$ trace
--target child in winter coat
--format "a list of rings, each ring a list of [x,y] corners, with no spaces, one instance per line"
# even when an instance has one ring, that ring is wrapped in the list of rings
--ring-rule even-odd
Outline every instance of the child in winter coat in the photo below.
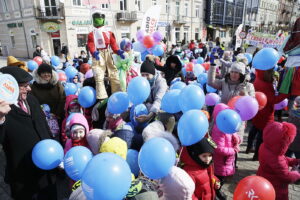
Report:
[[[220,188],[220,183],[217,177],[214,176],[214,172],[212,164],[212,157],[214,152],[215,144],[210,139],[204,138],[196,144],[190,146],[184,147],[181,156],[181,160],[184,164],[183,168],[190,176],[195,183],[195,191],[192,198],[194,200],[199,200],[197,199],[206,200],[215,200],[215,190]]]
[[[287,155],[290,156],[292,156],[293,153],[297,159],[300,159],[300,96],[299,96],[294,100],[294,104],[289,113],[289,115],[288,122],[293,123],[297,128],[297,133],[295,138],[291,145],[289,147]]]
[[[285,122],[281,123],[273,121],[274,122],[269,122],[263,131],[263,142],[259,149],[259,163],[260,165],[256,174],[265,178],[271,182],[275,190],[276,194],[276,200],[288,200],[288,185],[291,183],[300,182],[300,173],[297,171],[290,171],[288,167],[293,167],[299,165],[299,159],[289,158],[285,156],[285,154],[289,146],[293,141],[296,135],[296,128],[293,124]]]
[[[68,95],[66,98],[65,109],[64,107],[65,113],[65,118],[62,123],[61,138],[61,139],[64,145],[65,141],[66,143],[67,138],[66,131],[67,133],[66,127],[66,123],[68,118],[70,114],[75,113],[82,113],[82,109],[79,103],[78,102],[78,96],[76,95]]]
[[[224,180],[224,178],[230,176],[234,175],[235,171],[235,154],[239,151],[239,147],[240,139],[237,133],[231,134],[226,134],[220,131],[217,126],[216,123],[217,114],[222,110],[218,109],[219,106],[217,105],[214,110],[213,114],[214,122],[215,122],[212,129],[211,136],[214,142],[216,143],[217,147],[215,150],[213,157],[215,170],[215,175],[220,179],[222,184],[223,184]]]
[[[67,132],[67,135],[69,139],[67,139],[64,151],[65,153],[71,148],[75,146],[82,146],[89,147],[89,146],[86,139],[86,135],[89,131],[89,128],[88,123],[86,119],[83,114],[79,113],[74,113],[67,126],[67,130],[68,129],[71,131]]]
[[[121,128],[123,127],[125,123],[120,114],[113,114],[108,112],[106,108],[105,114],[106,118],[106,119],[104,123],[103,128],[105,130],[111,130],[112,132],[119,129],[123,129]]]

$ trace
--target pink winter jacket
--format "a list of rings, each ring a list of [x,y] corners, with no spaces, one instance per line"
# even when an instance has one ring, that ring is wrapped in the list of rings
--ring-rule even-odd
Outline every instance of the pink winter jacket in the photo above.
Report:
[[[222,110],[214,110],[213,115],[214,121],[214,125],[212,129],[211,136],[214,142],[216,143],[217,147],[214,152],[213,158],[215,175],[220,176],[230,176],[234,174],[235,172],[235,165],[234,167],[235,159],[235,153],[234,147],[239,145],[239,141],[238,143],[239,137],[237,133],[231,134],[226,134],[220,131],[217,126],[216,124],[216,120],[217,114]]]

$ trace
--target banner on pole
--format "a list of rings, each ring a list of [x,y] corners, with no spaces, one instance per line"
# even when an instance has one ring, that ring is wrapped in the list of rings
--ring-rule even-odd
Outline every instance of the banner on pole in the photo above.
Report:
[[[235,50],[239,47],[241,47],[242,43],[242,37],[241,39],[240,34],[241,30],[242,32],[243,24],[240,24],[236,30],[235,35],[236,37]]]
[[[160,5],[156,5],[149,8],[144,15],[142,23],[141,29],[145,31],[146,33],[151,34],[156,31],[157,28],[160,15],[161,6]]]

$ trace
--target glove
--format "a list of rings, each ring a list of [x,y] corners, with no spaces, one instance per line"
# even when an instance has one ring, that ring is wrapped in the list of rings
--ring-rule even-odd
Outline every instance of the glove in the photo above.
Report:
[[[100,60],[99,53],[99,51],[95,51],[93,54],[93,56],[98,62]]]
[[[125,59],[124,52],[123,50],[118,50],[117,52],[117,56],[118,55],[123,59]]]

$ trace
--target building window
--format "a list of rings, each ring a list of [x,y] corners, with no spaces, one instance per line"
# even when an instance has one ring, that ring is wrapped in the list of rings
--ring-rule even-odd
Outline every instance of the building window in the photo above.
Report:
[[[141,0],[135,0],[135,4],[138,11],[141,11]]]
[[[196,28],[195,31],[195,40],[199,40],[200,39],[199,36],[199,28]]]
[[[8,3],[7,5],[7,0],[2,0],[1,3],[3,8],[3,12],[8,12],[8,5],[7,7]]]
[[[109,9],[108,4],[101,4],[101,8],[104,9],[108,9],[108,7]]]
[[[219,34],[220,39],[221,38],[225,38],[226,36],[226,32],[224,31],[220,31]]]
[[[180,28],[175,28],[175,34],[176,42],[180,42]]]
[[[189,30],[189,28],[184,28],[184,38],[185,42],[188,42],[189,40],[188,34]]]
[[[180,2],[176,1],[176,16],[179,16],[180,4]]]
[[[196,5],[195,14],[195,15],[198,19],[200,16],[200,5]]]
[[[35,48],[37,45],[37,40],[36,35],[31,35],[32,44],[32,48]]]
[[[77,34],[77,41],[78,47],[85,47],[87,42],[88,35],[86,34]]]
[[[188,16],[188,3],[185,3],[184,8],[185,6],[185,16]]]
[[[157,0],[152,0],[152,5],[157,5]]]
[[[130,38],[130,33],[126,33],[125,32],[121,33],[121,38]]]
[[[127,10],[127,0],[120,0],[120,10],[124,11]]]
[[[81,6],[81,0],[73,0],[73,5],[76,6]]]
[[[10,36],[12,47],[13,48],[15,48],[15,37],[14,36]]]

